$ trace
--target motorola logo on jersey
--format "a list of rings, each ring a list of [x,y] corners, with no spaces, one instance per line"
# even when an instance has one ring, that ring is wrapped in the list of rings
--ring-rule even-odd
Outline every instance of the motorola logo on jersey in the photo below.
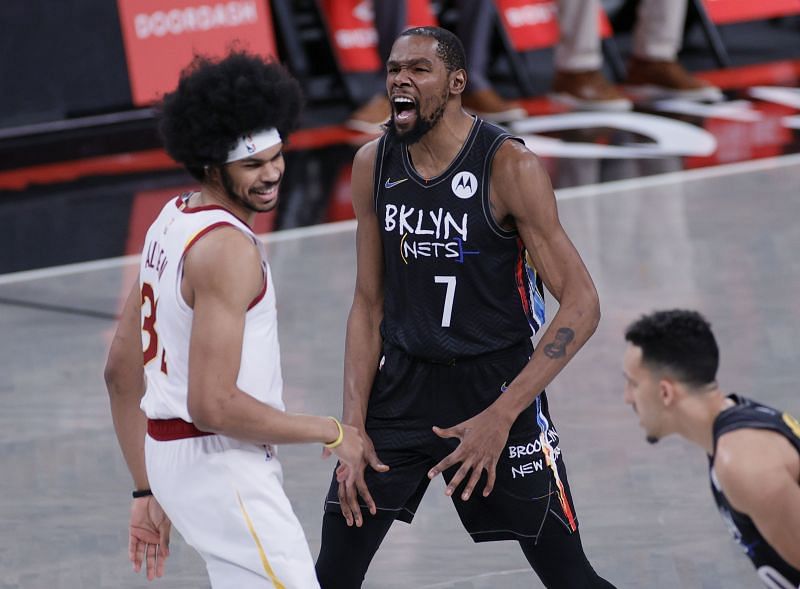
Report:
[[[476,176],[472,173],[468,171],[460,171],[453,178],[451,184],[452,191],[458,198],[467,199],[473,196],[477,192],[478,184]]]

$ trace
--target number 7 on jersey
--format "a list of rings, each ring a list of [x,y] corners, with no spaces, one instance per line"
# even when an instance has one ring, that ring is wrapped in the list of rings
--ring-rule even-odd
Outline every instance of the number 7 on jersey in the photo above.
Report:
[[[440,284],[446,284],[446,288],[444,306],[441,325],[443,327],[450,327],[454,297],[456,285],[456,276],[434,276],[434,282]]]

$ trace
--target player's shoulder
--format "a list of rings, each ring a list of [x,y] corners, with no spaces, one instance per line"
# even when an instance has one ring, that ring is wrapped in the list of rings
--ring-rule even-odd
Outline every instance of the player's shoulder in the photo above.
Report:
[[[522,142],[513,136],[508,136],[502,143],[498,149],[494,158],[495,166],[512,166],[516,167],[523,166],[528,167],[532,170],[544,169],[543,165],[539,157]]]
[[[360,211],[367,212],[367,209],[360,206],[361,203],[368,203],[372,202],[372,197],[374,176],[376,172],[376,156],[382,138],[377,138],[362,146],[357,152],[354,158],[352,173],[352,193],[353,201],[357,216]]]
[[[743,497],[746,501],[750,494],[750,483],[755,475],[754,470],[764,468],[756,465],[753,454],[756,430],[748,429],[736,429],[723,434],[717,439],[714,455],[713,469],[718,481],[729,501],[741,511],[745,511]]]
[[[719,437],[714,457],[714,471],[725,495],[733,508],[750,515],[769,507],[773,498],[779,497],[787,485],[795,485],[800,467],[800,459],[785,437],[777,431],[766,429],[742,428],[727,432]]]
[[[354,163],[373,166],[379,147],[382,137],[378,137],[361,146],[357,151],[354,158]]]
[[[504,141],[495,154],[492,164],[492,183],[494,187],[502,190],[525,187],[536,186],[547,179],[546,183],[549,183],[549,174],[540,158],[522,143],[509,137]]]
[[[215,228],[199,240],[186,254],[184,265],[184,279],[187,285],[194,293],[195,299],[202,296],[211,296],[227,300],[236,305],[246,306],[263,286],[263,259],[254,238],[233,225],[223,225]]]
[[[738,478],[742,476],[749,476],[754,472],[779,467],[783,462],[784,451],[789,445],[784,435],[778,431],[772,429],[749,427],[740,427],[723,433],[717,438],[714,456],[714,463],[717,474],[722,478]]]
[[[214,227],[197,240],[186,253],[186,266],[195,265],[205,268],[217,268],[222,271],[236,271],[258,261],[259,265],[262,258],[254,237],[235,225],[231,224],[221,224]]]

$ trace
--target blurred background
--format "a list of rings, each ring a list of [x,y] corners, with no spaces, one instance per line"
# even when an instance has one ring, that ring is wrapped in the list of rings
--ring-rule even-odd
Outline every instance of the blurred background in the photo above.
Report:
[[[301,82],[308,100],[300,130],[291,138],[280,209],[259,219],[259,233],[351,218],[350,163],[356,148],[374,135],[375,125],[388,114],[369,101],[380,94],[387,32],[418,24],[438,24],[462,33],[463,2],[334,0],[83,0],[79,2],[44,0],[0,2],[0,81],[0,270],[4,273],[138,253],[146,229],[165,200],[192,185],[192,180],[161,150],[152,108],[164,92],[170,90],[194,53],[221,55],[233,46],[275,57],[285,63]],[[681,28],[681,49],[674,60],[692,76],[723,91],[711,100],[640,100],[627,95],[624,83],[636,41],[634,32],[641,15],[635,0],[609,0],[597,3],[603,78],[633,107],[614,111],[590,104],[568,106],[553,98],[559,39],[573,31],[560,30],[558,0],[481,0],[468,6],[485,5],[486,42],[467,53],[484,56],[486,80],[501,106],[525,109],[510,124],[544,160],[557,188],[790,153],[799,149],[800,3],[796,0],[688,0]],[[391,22],[376,29],[376,15]]]

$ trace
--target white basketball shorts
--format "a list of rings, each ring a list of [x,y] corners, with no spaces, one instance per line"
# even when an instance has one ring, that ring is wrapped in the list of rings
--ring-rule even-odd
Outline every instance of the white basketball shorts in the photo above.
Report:
[[[147,435],[145,445],[146,466],[150,484],[154,495],[186,542],[198,551],[205,561],[213,589],[241,589],[271,587],[290,589],[318,589],[314,566],[306,539],[282,486],[282,468],[276,457],[269,452],[269,448],[217,435],[165,441],[158,441]]]

